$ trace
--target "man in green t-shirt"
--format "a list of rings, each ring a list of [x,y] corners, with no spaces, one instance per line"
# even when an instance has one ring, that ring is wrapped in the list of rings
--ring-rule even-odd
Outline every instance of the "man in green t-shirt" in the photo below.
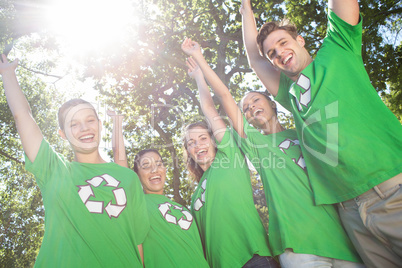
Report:
[[[93,106],[89,103],[80,99],[74,99],[67,102],[59,109],[60,136],[69,142],[74,154],[74,159],[71,163],[53,150],[45,139],[33,118],[30,107],[18,83],[15,72],[19,60],[8,62],[6,56],[2,55],[0,70],[7,101],[15,120],[25,154],[26,168],[34,174],[42,194],[45,211],[45,232],[40,251],[35,263],[35,267],[142,267],[142,244],[149,229],[148,215],[146,211],[144,197],[139,180],[135,173],[114,163],[108,163],[99,155],[99,148],[101,123]]]
[[[359,14],[359,2],[352,0],[329,0],[328,32],[314,61],[304,47],[304,40],[293,25],[268,22],[257,32],[250,0],[243,0],[241,11],[243,18],[243,35],[249,61],[254,70],[267,89],[281,105],[293,113],[297,134],[305,161],[316,204],[338,204],[340,216],[347,232],[365,263],[374,267],[398,267],[402,261],[402,209],[401,205],[402,197],[402,125],[384,104],[371,84],[361,57],[362,20]]]

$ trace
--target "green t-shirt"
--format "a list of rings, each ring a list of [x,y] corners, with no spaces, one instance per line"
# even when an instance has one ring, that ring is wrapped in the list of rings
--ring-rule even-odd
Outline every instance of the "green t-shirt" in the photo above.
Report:
[[[254,204],[249,170],[245,159],[240,150],[235,143],[233,137],[228,129],[227,129],[222,140],[218,146],[218,150],[214,160],[209,169],[205,171],[192,198],[191,211],[195,218],[200,234],[207,260],[211,267],[241,267],[256,254],[263,256],[271,256],[267,235]]]
[[[376,185],[402,172],[402,127],[399,121],[385,105],[371,84],[367,73],[364,67],[361,55],[362,21],[356,26],[349,25],[338,17],[335,13],[329,10],[329,22],[327,35],[313,62],[304,69],[295,83],[282,73],[278,94],[275,99],[293,113],[297,132],[305,159],[315,199],[317,204],[331,204],[351,199],[365,192]]]
[[[240,139],[241,148],[258,172],[263,183],[269,215],[269,241],[272,251],[275,256],[283,253],[287,248],[291,248],[296,253],[309,254],[357,262],[361,262],[350,240],[343,229],[337,211],[333,205],[323,205],[315,206],[313,196],[296,132],[292,130],[287,130],[274,134],[264,135],[250,125],[243,116],[244,128],[247,138],[242,138],[234,131],[235,138]]]
[[[149,215],[150,224],[151,228],[143,244],[144,254],[144,263],[146,268],[154,267],[158,268],[163,267],[209,267],[204,255],[201,241],[196,224],[193,220],[193,216],[186,208],[162,195],[154,194],[146,194],[145,198]]]
[[[140,182],[136,174],[131,170],[120,166],[114,163],[94,164],[69,162],[62,156],[54,152],[47,141],[43,140],[34,163],[25,157],[26,169],[34,174],[42,194],[45,211],[45,232],[41,247],[35,265],[37,267],[142,267],[142,265],[137,246],[143,242],[149,230],[149,223],[144,196]]]

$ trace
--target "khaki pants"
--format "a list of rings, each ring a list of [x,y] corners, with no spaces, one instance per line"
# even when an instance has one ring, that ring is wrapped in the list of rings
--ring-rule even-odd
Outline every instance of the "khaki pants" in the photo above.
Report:
[[[338,204],[338,210],[343,224],[350,238],[367,267],[384,268],[402,267],[402,173],[378,185],[361,195],[353,199]]]
[[[310,254],[306,254],[294,253],[292,249],[286,249],[284,253],[280,254],[279,257],[280,263],[282,268],[313,268],[317,267],[322,268],[365,268],[366,266],[362,264],[344,260],[326,257]],[[330,241],[327,242],[330,243]]]

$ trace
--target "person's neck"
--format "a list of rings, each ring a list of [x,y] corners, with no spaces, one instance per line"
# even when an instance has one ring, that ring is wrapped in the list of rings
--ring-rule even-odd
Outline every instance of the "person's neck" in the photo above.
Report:
[[[81,163],[86,163],[97,164],[106,163],[106,162],[100,155],[98,151],[95,151],[95,152],[87,154],[79,153],[75,153],[74,156],[74,161]]]
[[[276,116],[274,116],[271,120],[270,119],[262,130],[265,136],[266,135],[267,135],[281,132],[285,130],[285,129],[279,122]]]
[[[214,160],[210,161],[202,165],[200,165],[201,169],[205,172],[207,170],[208,170],[211,165],[213,161]]]
[[[298,79],[302,71],[309,65],[313,62],[313,58],[312,60],[311,56],[309,56],[306,61],[303,65],[303,67],[301,71],[297,74],[293,76],[289,76],[288,74],[288,76],[292,81],[296,82]]]
[[[145,194],[152,194],[157,195],[164,196],[164,194],[163,190],[159,192],[157,192],[145,191]]]

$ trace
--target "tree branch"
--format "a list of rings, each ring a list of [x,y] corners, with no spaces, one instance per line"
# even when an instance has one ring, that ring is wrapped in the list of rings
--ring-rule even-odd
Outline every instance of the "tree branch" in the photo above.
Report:
[[[173,194],[175,202],[185,205],[185,203],[180,194],[180,171],[178,166],[174,164],[172,165],[173,169]],[[153,128],[156,130],[162,139],[166,144],[173,144],[173,143],[170,137],[158,124],[154,124]],[[177,156],[176,151],[173,146],[169,146],[168,149],[171,155],[171,160],[172,158],[175,164],[176,162],[176,154]]]
[[[18,65],[25,69],[29,71],[34,73],[43,75],[51,77],[58,78],[59,80],[63,78],[65,76],[61,76],[53,75],[49,74],[38,71],[33,70],[23,65],[20,64]]]
[[[394,14],[398,14],[402,12],[402,8],[398,8],[394,9],[385,11],[378,12],[376,16],[376,17],[381,16],[385,16],[383,15],[388,16]]]
[[[228,77],[229,81],[230,79],[235,73],[240,72],[240,73],[242,72],[246,73],[253,72],[253,70],[249,68],[242,68],[235,66],[237,67],[232,68],[230,72],[225,75]]]
[[[11,160],[20,164],[24,164],[25,162],[13,157],[6,153],[0,150],[0,155],[2,155],[7,158]]]

